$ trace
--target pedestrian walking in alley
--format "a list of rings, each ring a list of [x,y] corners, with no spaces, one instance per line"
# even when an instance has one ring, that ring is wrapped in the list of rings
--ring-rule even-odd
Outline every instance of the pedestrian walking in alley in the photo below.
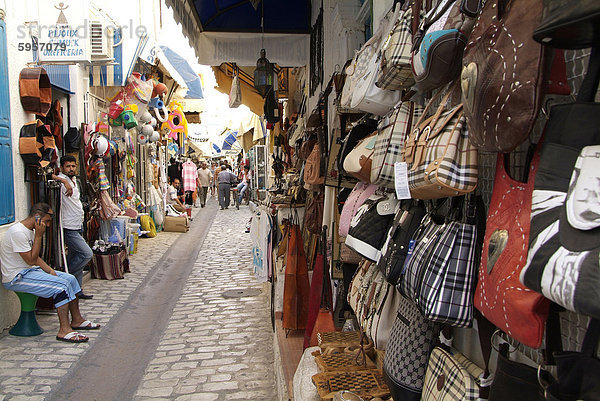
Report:
[[[237,187],[238,197],[238,201],[235,208],[239,209],[239,206],[242,202],[245,193],[248,188],[249,170],[249,166],[244,165],[242,170],[240,172],[240,182]]]
[[[63,234],[65,243],[68,247],[67,264],[68,272],[76,277],[80,287],[83,288],[82,284],[83,276],[83,269],[89,262],[93,256],[93,252],[83,237],[84,210],[80,198],[80,192],[76,177],[77,175],[77,162],[74,156],[66,155],[60,159],[61,173],[54,178],[61,182],[61,203],[59,219]],[[85,294],[82,289],[78,296],[81,299],[90,299],[94,296]]]
[[[198,181],[198,185],[200,204],[202,208],[205,207],[208,189],[211,184],[213,178],[213,174],[210,169],[209,170],[206,161],[202,161],[200,167],[197,171]]]
[[[231,197],[231,186],[237,182],[237,176],[230,171],[230,167],[229,170],[225,164],[221,168],[222,171],[219,173],[218,178],[219,185],[218,186],[218,193],[220,208],[221,210],[227,209],[230,203]]]
[[[186,209],[183,203],[183,195],[179,195],[178,191],[180,187],[180,180],[177,178],[175,178],[168,187],[167,192],[167,203],[173,206],[178,212],[185,213]]]
[[[218,176],[217,170],[216,172],[218,166],[216,162],[212,162],[211,165],[211,169],[210,169],[212,174],[211,185],[211,196],[215,196],[217,192],[217,174]]]
[[[8,229],[0,246],[0,260],[2,276],[2,282],[5,288],[12,291],[24,292],[47,298],[53,298],[60,324],[56,339],[62,341],[74,343],[86,342],[90,338],[78,332],[78,330],[91,330],[100,329],[99,325],[83,318],[80,311],[77,295],[81,293],[81,288],[76,277],[71,274],[53,270],[39,255],[42,244],[42,237],[47,227],[52,223],[53,211],[47,203],[37,203],[31,209],[28,217]],[[69,313],[71,318],[69,323]]]

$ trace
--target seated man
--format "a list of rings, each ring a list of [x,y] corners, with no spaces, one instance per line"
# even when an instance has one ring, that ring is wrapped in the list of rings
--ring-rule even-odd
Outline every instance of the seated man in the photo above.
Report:
[[[181,196],[178,195],[178,190],[180,186],[180,180],[176,177],[168,187],[167,192],[167,204],[171,204],[178,212],[185,213],[186,209],[182,202]]]
[[[60,326],[56,339],[62,341],[77,343],[89,341],[89,337],[81,334],[76,330],[89,330],[100,329],[99,325],[84,319],[80,312],[77,294],[81,293],[81,289],[77,280],[74,275],[54,270],[39,257],[44,231],[51,224],[53,212],[47,203],[37,203],[32,207],[28,217],[8,229],[0,245],[0,260],[2,276],[2,282],[5,288],[13,291],[29,293],[42,297],[48,298],[52,297],[58,314]],[[69,324],[69,311],[72,319]]]

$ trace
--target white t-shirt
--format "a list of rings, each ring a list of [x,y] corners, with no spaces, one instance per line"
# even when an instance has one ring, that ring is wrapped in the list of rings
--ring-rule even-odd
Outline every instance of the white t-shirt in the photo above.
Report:
[[[167,204],[175,204],[178,202],[174,201],[177,199],[177,190],[173,185],[169,185],[167,191]]]
[[[208,168],[204,169],[200,168],[197,171],[198,177],[200,181],[201,186],[204,187],[208,187],[210,184],[211,180],[213,176],[212,172]]]
[[[31,267],[21,256],[18,252],[27,252],[32,249],[34,238],[34,231],[27,228],[20,221],[7,230],[0,244],[0,260],[2,276],[2,282],[11,282],[17,274],[22,271]]]
[[[76,178],[71,179],[63,173],[59,173],[59,177],[67,179],[70,181],[73,191],[71,196],[66,196],[66,189],[65,185],[61,185],[61,197],[60,218],[62,223],[62,227],[71,230],[78,230],[82,229],[84,217],[84,212],[80,197],[80,191],[78,187]]]

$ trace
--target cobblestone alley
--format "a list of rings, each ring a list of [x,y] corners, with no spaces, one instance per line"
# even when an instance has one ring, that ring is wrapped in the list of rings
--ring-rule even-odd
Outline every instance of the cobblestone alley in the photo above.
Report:
[[[269,290],[255,281],[252,270],[251,244],[245,226],[251,214],[247,207],[218,211],[216,200],[210,199],[205,209],[194,209],[194,220],[188,233],[159,233],[155,239],[140,239],[138,253],[130,257],[131,270],[122,281],[90,280],[85,285],[86,291],[94,295],[94,299],[81,302],[82,311],[87,318],[103,325],[102,330],[89,332],[90,342],[73,346],[55,340],[58,320],[54,314],[38,315],[38,321],[46,331],[38,337],[13,337],[6,330],[0,334],[0,401],[87,400],[277,400],[274,367],[273,336],[271,329],[269,306]]]

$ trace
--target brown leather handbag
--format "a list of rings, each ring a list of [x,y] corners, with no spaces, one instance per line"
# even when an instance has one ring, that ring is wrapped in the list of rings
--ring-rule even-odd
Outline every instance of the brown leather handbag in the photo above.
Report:
[[[539,112],[545,91],[547,60],[544,46],[534,41],[531,35],[539,21],[542,10],[542,0],[487,0],[477,20],[464,53],[461,81],[463,102],[470,140],[477,148],[484,151],[509,152],[525,141],[531,132]]]
[[[308,305],[310,286],[308,276],[308,270],[300,226],[295,222],[290,225],[289,231],[286,260],[283,305],[283,318],[282,327],[290,330],[303,329],[306,327],[308,312]]]

